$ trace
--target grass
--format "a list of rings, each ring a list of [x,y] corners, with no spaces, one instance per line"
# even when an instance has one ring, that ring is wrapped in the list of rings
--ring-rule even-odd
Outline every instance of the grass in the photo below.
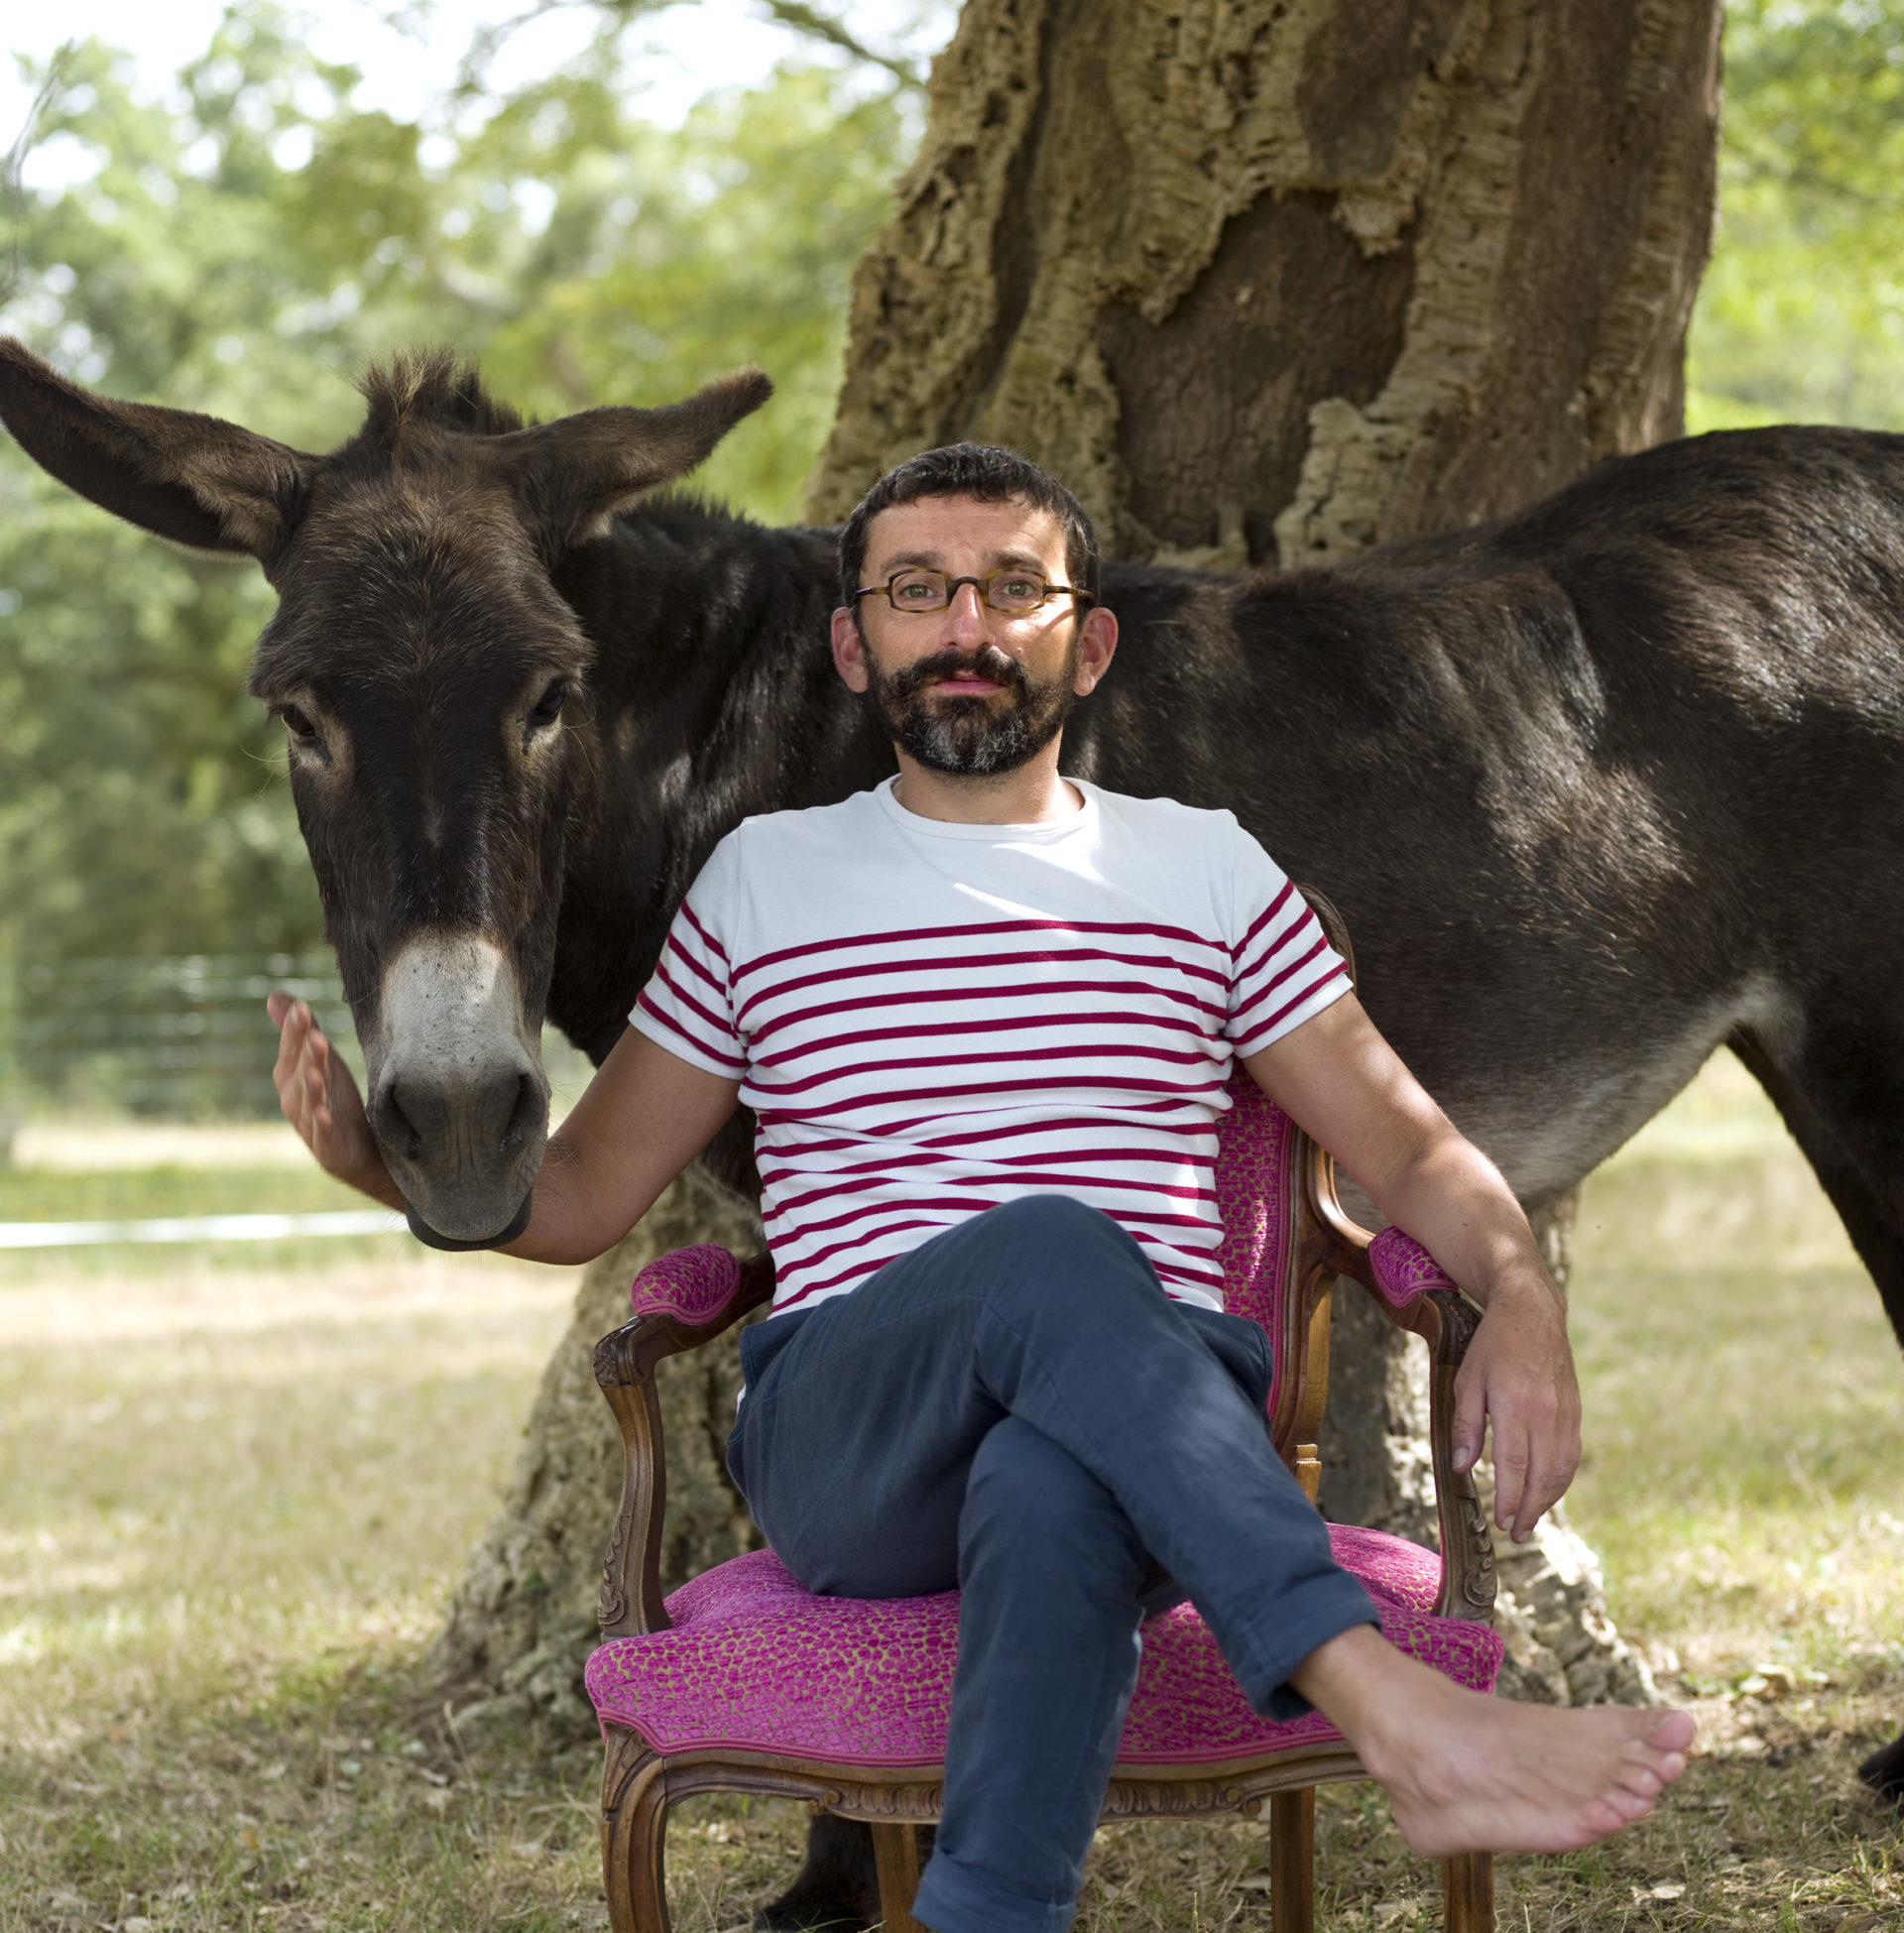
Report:
[[[302,1213],[367,1207],[364,1197],[307,1162],[298,1167],[201,1169],[175,1165],[83,1171],[48,1169],[0,1169],[0,1221],[87,1221],[267,1212]]]
[[[397,1237],[305,1247],[80,1251],[7,1257],[0,1280],[0,1933],[429,1930],[601,1929],[593,1747],[525,1733],[460,1739],[416,1662],[512,1458],[535,1380],[566,1318],[573,1277],[489,1258],[423,1257]],[[1574,1295],[1591,1455],[1570,1504],[1606,1561],[1614,1614],[1701,1718],[1705,1751],[1652,1822],[1573,1859],[1501,1862],[1502,1929],[1832,1929],[1863,1933],[1904,1924],[1904,1836],[1855,1786],[1850,1767],[1904,1719],[1904,1371],[1870,1286],[1762,1104],[1723,1065],[1590,1186]],[[1264,1832],[1239,1823],[1108,1827],[1094,1852],[1080,1923],[1089,1933],[1181,1933],[1268,1925]],[[792,1871],[805,1820],[786,1806],[704,1799],[681,1808],[670,1834],[670,1881],[680,1933],[736,1930]],[[1322,1926],[1405,1932],[1439,1923],[1434,1868],[1407,1855],[1374,1791],[1325,1790],[1319,1810]],[[60,1175],[58,1185],[152,1188],[140,1206],[66,1207],[44,1174],[0,1207],[40,1218],[307,1205],[293,1174]]]

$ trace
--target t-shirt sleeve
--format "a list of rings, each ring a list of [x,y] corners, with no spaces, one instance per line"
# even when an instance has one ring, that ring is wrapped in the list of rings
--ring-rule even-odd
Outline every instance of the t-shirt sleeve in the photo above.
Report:
[[[1226,1032],[1239,1059],[1264,1048],[1353,989],[1345,962],[1328,942],[1320,922],[1298,891],[1253,838],[1238,826],[1236,836],[1233,966]]]
[[[746,1046],[735,1026],[730,947],[723,935],[732,933],[738,870],[728,840],[722,843],[688,892],[670,927],[655,972],[642,992],[630,1017],[632,1025],[651,1039],[693,1065],[726,1078],[743,1078],[747,1067]]]

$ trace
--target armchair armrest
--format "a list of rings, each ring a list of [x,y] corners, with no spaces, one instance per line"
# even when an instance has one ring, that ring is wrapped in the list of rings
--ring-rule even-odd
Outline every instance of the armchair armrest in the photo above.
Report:
[[[1315,1145],[1304,1179],[1312,1207],[1330,1233],[1330,1267],[1363,1284],[1391,1323],[1423,1339],[1430,1356],[1430,1438],[1443,1576],[1436,1614],[1490,1624],[1497,1592],[1493,1539],[1471,1473],[1455,1472],[1452,1439],[1456,1377],[1480,1320],[1479,1312],[1423,1246],[1394,1226],[1372,1234],[1350,1218],[1337,1197],[1333,1157]]]
[[[659,1556],[665,1502],[665,1455],[654,1370],[660,1361],[709,1342],[772,1297],[774,1279],[771,1259],[763,1254],[742,1264],[725,1248],[702,1244],[657,1258],[639,1272],[632,1287],[635,1318],[597,1343],[593,1371],[622,1431],[625,1462],[623,1495],[607,1552],[597,1618],[605,1638],[654,1632],[669,1629],[660,1587]]]

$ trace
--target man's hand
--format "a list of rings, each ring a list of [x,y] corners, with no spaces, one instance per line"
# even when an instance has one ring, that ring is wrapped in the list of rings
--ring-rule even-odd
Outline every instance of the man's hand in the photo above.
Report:
[[[1456,1469],[1467,1473],[1479,1461],[1488,1424],[1492,1426],[1495,1523],[1521,1543],[1571,1483],[1581,1456],[1581,1404],[1560,1293],[1543,1274],[1500,1281],[1494,1286],[1457,1379],[1453,1439]]]
[[[268,1014],[281,1030],[281,1042],[273,1076],[283,1112],[326,1171],[390,1206],[402,1209],[404,1201],[377,1148],[357,1086],[347,1066],[333,1050],[307,1004],[280,991],[268,996]]]
[[[1460,1135],[1413,1078],[1350,993],[1245,1062],[1254,1079],[1365,1187],[1385,1216],[1422,1243],[1485,1313],[1457,1380],[1454,1444],[1458,1469],[1472,1469],[1491,1424],[1496,1485],[1495,1521],[1521,1542],[1570,1483],[1580,1458],[1580,1397],[1567,1336],[1565,1303],[1539,1258],[1526,1218],[1493,1163]]]

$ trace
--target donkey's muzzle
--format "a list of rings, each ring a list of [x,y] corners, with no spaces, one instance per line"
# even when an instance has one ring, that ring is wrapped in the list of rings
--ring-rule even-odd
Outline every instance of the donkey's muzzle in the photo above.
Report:
[[[519,1208],[509,1224],[494,1236],[479,1240],[456,1239],[444,1235],[429,1226],[413,1206],[406,1204],[410,1232],[420,1242],[436,1250],[455,1253],[489,1250],[505,1246],[523,1234],[533,1214],[533,1189],[525,1195]]]
[[[546,1141],[548,1086],[524,1016],[513,962],[507,952],[481,934],[427,934],[411,941],[391,961],[383,975],[368,1111],[371,1128],[406,1202],[417,1238],[437,1247],[486,1248],[520,1234]]]
[[[406,1200],[414,1233],[436,1248],[484,1248],[512,1239],[526,1227],[530,1194],[545,1142],[548,1089],[539,1069],[518,1050],[501,1065],[479,1070],[435,1065],[386,1065],[369,1113],[372,1129]]]

